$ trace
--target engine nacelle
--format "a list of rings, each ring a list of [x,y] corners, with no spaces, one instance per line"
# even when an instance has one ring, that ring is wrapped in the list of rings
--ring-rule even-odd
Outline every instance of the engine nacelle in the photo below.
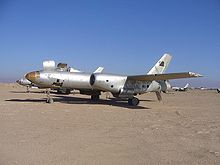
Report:
[[[108,91],[114,93],[119,93],[120,91],[123,87],[125,83],[127,77],[125,76],[113,75],[109,74],[95,73],[90,76],[90,85],[91,85],[93,89],[98,89],[104,91]]]

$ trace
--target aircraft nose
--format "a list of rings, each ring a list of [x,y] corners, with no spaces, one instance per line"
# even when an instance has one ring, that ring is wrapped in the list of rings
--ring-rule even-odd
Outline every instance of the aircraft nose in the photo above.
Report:
[[[25,75],[25,78],[32,82],[36,82],[36,81],[40,76],[40,75],[39,71],[36,71],[28,73]]]

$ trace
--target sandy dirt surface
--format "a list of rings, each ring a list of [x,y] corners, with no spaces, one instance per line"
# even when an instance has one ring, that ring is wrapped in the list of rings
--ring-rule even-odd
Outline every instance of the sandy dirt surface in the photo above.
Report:
[[[220,164],[220,95],[215,91],[202,91],[196,90],[184,92],[174,92],[170,94],[163,94],[163,102],[159,103],[156,99],[155,93],[151,93],[139,96],[141,101],[139,107],[127,106],[127,102],[112,99],[106,100],[105,95],[101,96],[102,100],[96,103],[90,101],[90,97],[77,94],[65,95],[52,94],[55,99],[55,104],[49,104],[45,103],[46,95],[35,88],[31,93],[25,93],[26,89],[15,84],[0,84],[0,165],[12,165],[16,164],[23,165],[37,165],[41,164],[45,165],[96,164],[132,165],[145,164],[182,164],[205,165]]]

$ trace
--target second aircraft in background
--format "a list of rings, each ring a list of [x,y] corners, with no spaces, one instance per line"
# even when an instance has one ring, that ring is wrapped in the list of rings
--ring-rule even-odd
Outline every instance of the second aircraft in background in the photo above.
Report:
[[[172,87],[172,90],[179,91],[187,91],[189,88],[189,83],[188,83],[183,87]]]

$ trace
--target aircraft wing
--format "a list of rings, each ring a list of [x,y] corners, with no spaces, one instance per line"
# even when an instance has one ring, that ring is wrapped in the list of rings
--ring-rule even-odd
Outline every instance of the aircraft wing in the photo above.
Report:
[[[152,81],[167,80],[174,79],[189,78],[198,77],[202,77],[202,75],[196,73],[190,72],[183,72],[181,73],[174,73],[158,74],[154,74],[144,75],[128,76],[127,79],[141,81]]]

